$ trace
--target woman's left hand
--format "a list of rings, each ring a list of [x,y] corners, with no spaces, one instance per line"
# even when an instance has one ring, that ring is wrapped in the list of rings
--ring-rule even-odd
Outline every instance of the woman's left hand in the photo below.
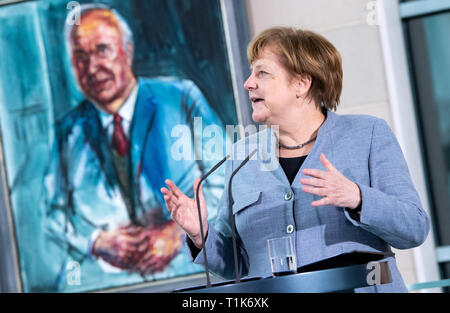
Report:
[[[357,184],[351,181],[335,168],[322,152],[319,158],[327,171],[317,170],[319,169],[303,169],[302,173],[314,178],[302,178],[300,181],[302,185],[307,185],[302,188],[304,192],[314,194],[323,197],[320,199],[312,202],[312,206],[334,205],[332,206],[343,207],[353,209],[357,208],[361,202],[361,193]]]

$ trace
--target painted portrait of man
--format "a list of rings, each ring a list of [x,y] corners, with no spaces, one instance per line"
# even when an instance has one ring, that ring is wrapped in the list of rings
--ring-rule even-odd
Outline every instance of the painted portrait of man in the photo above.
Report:
[[[192,131],[187,143],[197,156],[203,154],[202,130],[193,128],[194,117],[201,118],[203,125],[223,125],[196,84],[189,80],[172,77],[136,77],[132,69],[134,50],[133,34],[124,18],[115,10],[106,6],[87,4],[80,7],[79,23],[66,23],[65,35],[67,48],[77,83],[85,99],[55,122],[55,137],[48,169],[45,176],[46,212],[44,221],[46,238],[49,244],[57,247],[58,256],[52,256],[51,261],[58,270],[58,290],[79,290],[88,286],[103,287],[176,276],[200,271],[188,259],[183,250],[182,238],[184,234],[171,219],[159,191],[168,177],[186,192],[193,195],[192,182],[212,167],[223,155],[207,159],[195,157],[175,161],[170,149],[178,139],[170,135],[176,125],[187,125]],[[223,187],[223,174],[219,171],[203,186],[209,209],[215,207]],[[67,264],[80,263],[81,287],[67,284]]]

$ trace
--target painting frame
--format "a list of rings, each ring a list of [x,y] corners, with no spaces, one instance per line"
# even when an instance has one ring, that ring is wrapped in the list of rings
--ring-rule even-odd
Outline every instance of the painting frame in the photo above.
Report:
[[[251,107],[247,92],[242,87],[250,72],[245,50],[250,38],[245,1],[235,0],[220,0],[221,12],[229,62],[238,122],[245,127],[253,123],[251,119]],[[0,252],[0,292],[23,292],[24,288],[21,273],[16,231],[8,184],[3,141],[0,128]],[[165,292],[196,285],[201,285],[205,283],[205,273],[200,273],[138,284],[95,291],[122,292]],[[0,7],[7,5],[30,1],[12,0],[0,1]],[[213,282],[222,280],[218,277],[213,277]]]

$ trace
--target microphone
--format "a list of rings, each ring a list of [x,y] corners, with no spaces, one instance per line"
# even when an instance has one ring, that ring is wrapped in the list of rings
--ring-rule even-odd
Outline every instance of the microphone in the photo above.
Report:
[[[196,189],[196,193],[197,205],[199,220],[200,228],[202,243],[202,247],[205,264],[205,268],[207,283],[207,288],[211,287],[210,277],[209,273],[207,257],[206,253],[205,240],[204,232],[203,228],[201,212],[199,196],[199,190],[202,183],[205,179],[222,165],[230,156],[231,155],[226,155],[226,156],[205,174],[201,179]]]
[[[232,195],[232,180],[235,175],[249,160],[252,156],[256,153],[257,149],[254,149],[244,160],[232,173],[229,180],[228,187],[229,207],[229,211],[231,222],[233,249],[235,269],[236,284],[240,282],[239,267],[238,262],[237,247],[236,238],[235,219],[232,211],[232,207],[234,203],[234,201]]]

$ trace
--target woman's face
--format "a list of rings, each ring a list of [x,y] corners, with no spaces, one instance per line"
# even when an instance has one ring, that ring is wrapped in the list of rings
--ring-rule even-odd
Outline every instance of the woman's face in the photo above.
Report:
[[[252,118],[254,122],[262,122],[268,125],[280,125],[284,119],[288,116],[298,100],[296,96],[297,92],[295,85],[295,79],[291,79],[288,73],[280,63],[278,55],[269,48],[265,48],[260,54],[259,58],[254,61],[251,65],[251,74],[243,86],[248,90],[253,109]]]

